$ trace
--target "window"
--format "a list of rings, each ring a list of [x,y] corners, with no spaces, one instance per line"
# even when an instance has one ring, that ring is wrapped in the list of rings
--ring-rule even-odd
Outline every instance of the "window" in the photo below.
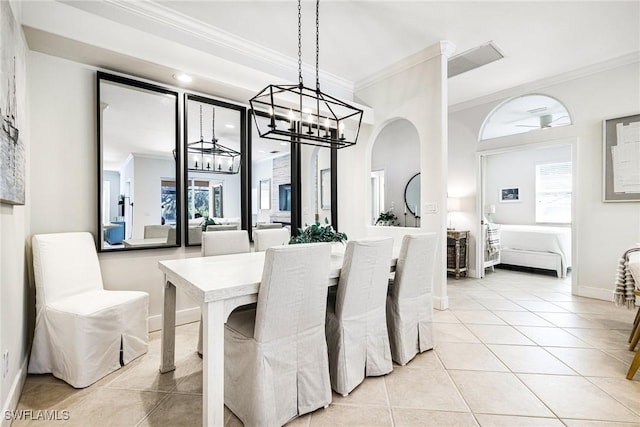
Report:
[[[505,101],[492,111],[484,121],[480,134],[479,141],[505,136],[523,133],[555,127],[571,125],[571,117],[565,106],[558,100],[549,96],[540,94],[528,94]]]
[[[536,165],[536,223],[553,223],[566,224],[571,223],[572,170],[572,166],[571,162],[561,162]]]
[[[188,218],[195,218],[197,213],[202,217],[223,217],[223,201],[222,197],[223,185],[221,181],[213,181],[197,179],[193,179],[189,181],[188,194]]]
[[[163,180],[161,182],[161,220],[163,224],[176,224],[176,184],[175,180]]]

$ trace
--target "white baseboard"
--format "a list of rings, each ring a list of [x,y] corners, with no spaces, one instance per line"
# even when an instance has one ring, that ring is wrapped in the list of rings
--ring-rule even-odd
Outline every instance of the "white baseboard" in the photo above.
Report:
[[[14,380],[6,400],[2,409],[0,427],[10,427],[12,421],[11,419],[7,420],[5,414],[8,412],[15,411],[17,407],[26,378],[29,358],[29,352],[22,363],[20,368]]]
[[[613,301],[613,289],[607,289],[603,288],[582,286],[578,286],[577,293],[578,296],[597,299],[607,301]]]
[[[195,307],[176,311],[176,326],[194,322],[200,320],[201,312],[200,307]],[[157,331],[162,329],[162,314],[151,316],[148,319],[148,324],[149,332]]]
[[[476,270],[474,269],[470,269],[469,271],[468,269],[468,273],[467,277],[472,278],[481,278],[478,275]]]
[[[448,296],[443,297],[439,297],[433,296],[433,308],[439,310],[445,310],[449,308],[449,303]]]

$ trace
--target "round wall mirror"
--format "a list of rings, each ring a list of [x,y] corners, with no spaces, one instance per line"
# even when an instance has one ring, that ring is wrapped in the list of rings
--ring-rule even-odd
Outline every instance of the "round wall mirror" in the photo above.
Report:
[[[409,180],[405,188],[404,197],[407,210],[411,212],[415,217],[420,217],[420,173],[417,173]]]

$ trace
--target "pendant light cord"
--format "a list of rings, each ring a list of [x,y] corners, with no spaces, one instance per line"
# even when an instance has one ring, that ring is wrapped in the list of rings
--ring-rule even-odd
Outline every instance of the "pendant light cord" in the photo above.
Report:
[[[212,143],[215,145],[217,141],[215,137],[215,108],[212,108]]]
[[[319,0],[316,0],[316,91],[318,92],[320,91],[319,70]]]
[[[298,0],[298,60],[299,82],[299,87],[301,88],[303,87],[302,66],[302,56],[301,51],[302,47],[301,24],[301,0]]]
[[[200,110],[200,127],[201,141],[203,141],[203,131],[202,122],[203,124],[202,117],[202,105],[199,106]]]

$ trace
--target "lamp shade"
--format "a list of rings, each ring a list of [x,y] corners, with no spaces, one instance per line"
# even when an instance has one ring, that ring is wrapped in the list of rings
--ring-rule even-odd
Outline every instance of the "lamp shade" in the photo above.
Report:
[[[456,212],[461,210],[461,199],[459,198],[449,197],[447,200],[447,208],[448,212]]]

